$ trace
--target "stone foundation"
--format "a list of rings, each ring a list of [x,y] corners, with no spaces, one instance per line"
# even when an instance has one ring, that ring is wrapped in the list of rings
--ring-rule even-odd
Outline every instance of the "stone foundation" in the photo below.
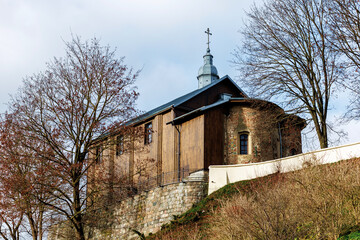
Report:
[[[146,235],[157,232],[163,224],[169,223],[173,218],[174,215],[180,215],[192,207],[196,203],[205,197],[207,193],[207,181],[191,181],[182,182],[161,187],[158,187],[125,200],[119,203],[108,216],[110,218],[106,222],[105,227],[97,228],[92,228],[87,234],[89,238],[95,240],[118,239],[139,239],[139,236],[132,231],[136,230]],[[49,239],[59,240],[65,238],[60,236],[62,232],[67,230],[59,228],[53,231]],[[100,221],[104,222],[102,218]]]

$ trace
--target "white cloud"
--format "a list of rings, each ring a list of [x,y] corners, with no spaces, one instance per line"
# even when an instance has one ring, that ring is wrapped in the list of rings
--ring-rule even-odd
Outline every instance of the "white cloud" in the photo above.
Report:
[[[211,50],[214,57],[214,63],[218,70],[220,76],[227,75],[234,77],[237,73],[230,65],[231,53],[241,39],[238,31],[242,24],[245,10],[252,4],[253,0],[180,0],[63,0],[59,1],[39,0],[0,0],[0,110],[4,112],[5,108],[1,104],[8,101],[8,94],[14,94],[23,77],[41,71],[53,56],[62,56],[64,52],[63,40],[70,40],[72,32],[86,40],[95,36],[101,38],[102,42],[116,48],[119,56],[126,56],[125,62],[136,69],[144,68],[137,83],[141,94],[139,101],[139,108],[146,110],[150,109],[197,88],[196,76],[199,68],[203,62],[202,58],[206,48],[206,36],[204,32],[208,26],[213,33],[211,40]],[[359,129],[351,132],[359,133]]]

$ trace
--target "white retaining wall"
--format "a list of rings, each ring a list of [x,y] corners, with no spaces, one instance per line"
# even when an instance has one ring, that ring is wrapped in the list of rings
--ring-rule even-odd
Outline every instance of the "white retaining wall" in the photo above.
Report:
[[[282,172],[287,172],[301,169],[309,163],[314,164],[324,164],[336,162],[341,160],[345,160],[357,157],[360,157],[360,142],[341,146],[329,148],[279,159],[264,162],[244,164],[228,165],[213,165],[209,167],[209,184],[208,195],[215,191],[228,184],[239,181],[252,179],[268,175],[279,171]]]

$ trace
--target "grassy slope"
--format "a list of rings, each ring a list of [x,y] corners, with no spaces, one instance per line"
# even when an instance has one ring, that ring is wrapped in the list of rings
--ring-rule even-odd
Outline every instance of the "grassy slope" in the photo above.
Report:
[[[288,173],[283,174],[277,173],[271,175],[251,180],[238,182],[227,185],[208,196],[182,215],[174,216],[174,220],[167,224],[162,226],[162,230],[153,235],[148,236],[146,239],[154,240],[159,239],[208,239],[208,229],[211,228],[211,223],[214,217],[219,213],[218,209],[222,207],[222,202],[233,199],[241,195],[251,197],[256,192],[262,189],[260,186],[266,185],[268,187],[275,186],[280,182],[284,181]],[[343,240],[350,239],[360,239],[360,228],[356,225],[354,226],[350,226],[342,231],[339,239]],[[338,166],[348,161],[343,161],[343,162],[332,164]],[[327,166],[323,166],[311,167],[314,168],[323,168]],[[359,163],[359,160],[353,160],[355,161]],[[303,170],[297,172],[301,173]]]
[[[275,182],[279,180],[280,174],[273,174],[271,175],[251,180],[243,181],[238,182],[229,184],[216,191],[199,202],[186,212],[178,216],[174,216],[174,220],[169,223],[162,226],[159,232],[146,238],[150,240],[155,239],[162,239],[162,237],[169,235],[175,236],[177,231],[190,230],[195,226],[199,226],[200,228],[205,230],[208,227],[209,221],[214,212],[220,205],[220,200],[227,200],[239,194],[251,195],[251,192],[256,189],[255,185],[256,186],[265,182]],[[204,238],[207,236],[203,236]],[[173,239],[177,239],[176,237]]]

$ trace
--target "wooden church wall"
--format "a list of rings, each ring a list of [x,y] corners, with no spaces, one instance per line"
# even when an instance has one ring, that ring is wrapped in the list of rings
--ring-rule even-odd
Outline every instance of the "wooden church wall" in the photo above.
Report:
[[[204,166],[207,170],[210,165],[220,165],[224,164],[224,115],[221,109],[217,109],[211,110],[205,113],[204,136],[204,147],[205,151],[204,156]]]
[[[176,170],[177,169],[176,158],[176,144],[175,139],[177,135],[176,130],[171,124],[165,124],[173,120],[174,111],[169,112],[162,115],[162,145],[161,149],[162,163],[162,172],[171,172]]]
[[[181,137],[180,141],[181,157],[181,168],[188,168],[192,170],[204,169],[204,114],[193,119],[183,123],[180,127],[181,129]]]

